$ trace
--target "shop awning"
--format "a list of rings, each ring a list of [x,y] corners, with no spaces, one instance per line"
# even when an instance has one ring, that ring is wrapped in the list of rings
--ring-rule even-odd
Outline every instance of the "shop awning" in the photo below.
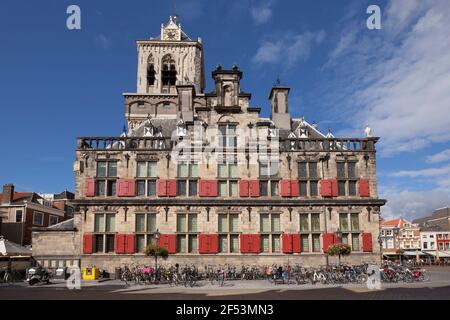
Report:
[[[414,251],[406,251],[402,254],[405,256],[413,256],[413,257],[417,256],[418,253],[419,257],[421,255],[425,255],[427,254],[421,251],[418,252]]]
[[[439,256],[439,258],[450,258],[450,254],[449,252],[439,251],[437,254],[436,251],[430,251],[425,253],[428,255],[435,256],[433,257]]]

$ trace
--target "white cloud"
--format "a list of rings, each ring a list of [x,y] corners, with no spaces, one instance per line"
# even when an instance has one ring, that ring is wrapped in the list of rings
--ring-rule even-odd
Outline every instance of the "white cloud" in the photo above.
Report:
[[[255,25],[260,25],[266,23],[271,18],[272,14],[272,7],[274,3],[274,1],[261,1],[257,3],[256,3],[250,7],[250,13]]]
[[[309,32],[293,35],[287,35],[274,41],[264,41],[257,50],[256,54],[253,56],[252,61],[257,64],[272,63],[285,63],[288,67],[299,61],[306,61],[309,57],[314,46],[322,43],[326,35],[326,34],[323,30],[316,32]]]
[[[96,44],[102,48],[105,49],[109,48],[111,42],[109,38],[103,34],[100,34],[96,36],[95,39],[94,38]]]
[[[450,204],[450,197],[448,192],[438,190],[414,192],[408,191],[397,192],[393,190],[386,191],[381,196],[388,199],[387,204],[381,208],[382,217],[386,219],[401,217],[411,220],[429,215],[431,215],[435,209],[446,206]]]
[[[426,160],[429,163],[437,163],[444,162],[450,160],[450,149],[447,149],[443,151],[433,155],[427,157]]]
[[[337,105],[340,116],[350,124],[352,129],[345,132],[361,135],[364,125],[367,120],[373,130],[374,134],[382,137],[379,146],[382,156],[388,156],[403,152],[418,150],[435,143],[450,141],[450,118],[448,114],[450,110],[450,48],[450,39],[448,35],[450,16],[450,1],[444,0],[418,1],[420,0],[397,1],[391,0],[383,17],[383,29],[379,31],[361,30],[356,38],[343,33],[335,49],[330,55],[330,59],[336,67],[335,72],[340,75],[335,91],[336,99],[342,99],[342,94],[346,93],[346,103]]]
[[[430,177],[439,177],[445,175],[450,174],[450,165],[438,168],[431,168],[419,170],[406,170],[397,172],[392,174],[392,176],[397,177],[407,177],[411,178]]]

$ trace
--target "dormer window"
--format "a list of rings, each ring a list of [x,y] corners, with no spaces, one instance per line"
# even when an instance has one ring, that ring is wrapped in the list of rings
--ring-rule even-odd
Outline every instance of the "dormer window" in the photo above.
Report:
[[[277,137],[277,129],[275,128],[268,128],[268,137],[275,138],[273,137]]]
[[[308,138],[308,129],[307,131],[306,127],[302,128],[299,128],[298,132],[299,132],[298,136],[300,137],[298,138]]]

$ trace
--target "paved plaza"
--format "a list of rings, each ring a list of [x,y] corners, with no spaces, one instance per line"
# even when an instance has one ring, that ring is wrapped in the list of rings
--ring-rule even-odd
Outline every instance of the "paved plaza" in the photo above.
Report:
[[[181,300],[226,299],[238,300],[257,299],[283,300],[302,299],[332,299],[355,300],[361,299],[378,300],[432,299],[446,300],[450,298],[450,268],[433,268],[430,272],[430,281],[421,283],[406,283],[382,284],[380,290],[368,289],[366,285],[349,284],[345,285],[313,285],[309,284],[301,285],[294,284],[274,285],[265,280],[226,281],[223,287],[204,281],[199,281],[194,288],[186,288],[182,286],[158,285],[126,285],[122,282],[117,280],[101,281],[82,281],[80,290],[68,290],[64,281],[55,280],[49,285],[38,285],[31,287],[24,283],[17,283],[13,285],[0,285],[0,299],[64,299],[112,299],[116,300],[141,299]]]

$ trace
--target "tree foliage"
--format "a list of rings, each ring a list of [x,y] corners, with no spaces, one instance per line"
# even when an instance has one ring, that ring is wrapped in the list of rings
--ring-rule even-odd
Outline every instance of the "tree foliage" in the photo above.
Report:
[[[168,257],[169,253],[167,249],[158,245],[148,244],[145,249],[145,254],[148,256],[159,257],[163,257],[161,258],[165,259]]]
[[[351,251],[351,247],[349,245],[340,243],[339,244],[335,244],[331,245],[328,249],[328,255],[333,256],[334,256],[338,255],[339,257],[342,256],[346,256],[350,255]]]

